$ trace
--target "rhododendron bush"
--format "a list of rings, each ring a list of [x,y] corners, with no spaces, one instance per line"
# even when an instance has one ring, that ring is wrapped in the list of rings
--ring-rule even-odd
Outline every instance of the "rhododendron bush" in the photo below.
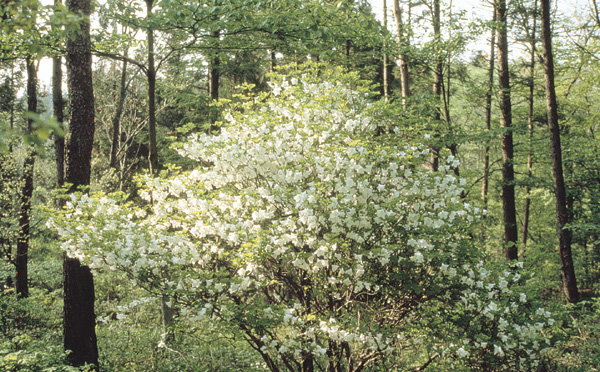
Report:
[[[444,359],[469,364],[486,363],[525,369],[538,361],[541,350],[548,345],[543,332],[552,321],[549,313],[532,305],[518,289],[518,268],[496,275],[486,268],[465,232],[477,212],[461,199],[461,183],[450,170],[456,159],[434,173],[423,166],[427,150],[402,144],[392,121],[385,114],[389,108],[385,102],[373,102],[369,89],[352,74],[308,66],[273,78],[270,90],[231,110],[219,135],[196,134],[178,150],[197,164],[192,170],[163,178],[144,178],[143,205],[134,205],[117,196],[72,196],[65,213],[52,222],[64,240],[63,248],[93,267],[123,270],[141,286],[172,299],[188,320],[206,319],[221,325],[222,329],[244,337],[272,371],[360,371],[374,366],[417,367]]]

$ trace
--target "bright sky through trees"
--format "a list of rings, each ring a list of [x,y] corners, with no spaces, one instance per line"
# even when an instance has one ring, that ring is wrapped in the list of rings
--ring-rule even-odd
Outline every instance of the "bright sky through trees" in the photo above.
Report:
[[[452,5],[456,11],[465,10],[468,19],[483,18],[487,18],[491,17],[490,5],[485,0],[460,0],[458,1],[452,1]],[[559,11],[564,14],[578,14],[589,6],[586,0],[558,0]],[[42,90],[49,90],[52,73],[52,60],[44,58],[40,63],[38,75],[40,83],[43,85]],[[383,0],[369,0],[374,11],[380,20],[382,19],[382,8]],[[487,49],[483,40],[474,45],[474,49]],[[392,7],[393,7],[392,0],[388,0],[388,7],[389,17],[391,17]],[[51,0],[41,0],[42,4],[50,4]],[[393,24],[390,19],[389,25]]]

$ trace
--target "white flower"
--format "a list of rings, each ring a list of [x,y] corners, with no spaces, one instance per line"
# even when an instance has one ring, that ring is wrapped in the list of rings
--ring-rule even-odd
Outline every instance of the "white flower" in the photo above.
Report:
[[[505,355],[505,354],[501,347],[497,345],[494,345],[494,355],[499,356],[501,357]]]
[[[411,260],[419,264],[422,264],[424,261],[424,257],[422,253],[418,251],[417,250],[411,258]]]
[[[462,347],[457,350],[458,357],[463,358],[469,355],[469,352],[465,350]]]

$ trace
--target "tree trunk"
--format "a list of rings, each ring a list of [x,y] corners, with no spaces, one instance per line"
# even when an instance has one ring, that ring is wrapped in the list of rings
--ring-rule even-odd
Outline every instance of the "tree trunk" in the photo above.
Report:
[[[220,59],[218,53],[218,51],[214,51],[211,61],[210,69],[209,74],[209,92],[210,96],[213,101],[219,101],[219,85],[220,73],[219,69],[220,65]],[[216,31],[212,34],[215,41],[215,45],[219,45],[220,31]]]
[[[148,157],[150,174],[156,174],[159,165],[157,149],[156,124],[156,100],[155,96],[156,92],[156,72],[154,56],[154,39],[153,28],[149,24],[147,32],[147,40],[148,46],[147,58],[148,102],[148,121],[149,143],[149,152]],[[147,14],[147,20],[151,22],[152,15],[152,11],[154,0],[146,0]]]
[[[495,38],[497,30],[496,21],[496,12],[494,11],[492,23],[492,29],[490,41],[490,57],[488,75],[488,89],[486,93],[486,106],[485,114],[486,112],[485,120],[486,132],[488,135],[491,131],[491,120],[492,98],[492,94],[494,86],[495,54],[496,45],[495,44]],[[482,183],[482,199],[484,207],[487,211],[488,201],[489,175],[489,157],[490,147],[488,142],[486,141],[484,152],[483,176]]]
[[[10,109],[10,128],[12,132],[14,130],[15,118],[15,80],[14,65],[14,61],[11,61],[11,91],[13,95],[11,100]],[[9,152],[12,152],[12,142],[10,142],[9,145]]]
[[[270,64],[269,69],[270,73],[273,73],[276,65],[276,53],[275,51],[271,51],[270,54]]]
[[[383,47],[383,93],[385,101],[387,102],[389,98],[389,87],[388,64],[387,43],[384,40]],[[387,20],[387,0],[383,0],[383,26],[385,31],[387,32],[388,23]]]
[[[561,148],[560,131],[558,120],[557,105],[555,90],[552,46],[551,42],[552,38],[550,24],[550,7],[549,0],[541,0],[541,11],[544,69],[550,141],[550,149],[552,161],[553,177],[556,205],[557,229],[559,241],[559,249],[562,266],[561,268],[563,289],[568,301],[572,303],[578,301],[579,297],[571,251],[571,230],[565,227],[570,221],[570,212],[567,207],[567,193],[564,179]]]
[[[62,94],[62,72],[61,57],[54,57],[53,60],[52,94],[53,98],[53,113],[60,126],[64,121],[64,104]],[[64,149],[65,145],[64,141],[64,137],[55,134],[54,142],[57,180],[57,184],[60,188],[64,183]],[[55,1],[55,5],[60,4],[60,1]]]
[[[126,96],[127,80],[127,62],[125,59],[122,63],[122,67],[120,83],[120,88],[116,111],[112,121],[112,135],[110,159],[109,158],[111,168],[117,168],[119,163],[118,160],[119,151],[121,144],[121,119]],[[127,58],[127,49],[124,54]]]
[[[441,83],[444,112],[444,120],[445,120],[448,132],[451,136],[452,142],[446,146],[450,151],[452,156],[458,159],[458,145],[453,134],[453,130],[450,110],[451,88],[451,53],[448,51],[446,66],[447,71],[445,79],[446,79],[446,84],[442,78]],[[460,177],[460,173],[459,166],[453,166],[453,171],[457,177]],[[453,25],[449,24],[449,34],[448,38],[452,40],[452,33]],[[452,7],[452,0],[449,3],[450,14],[449,18],[452,23],[452,15],[451,11]],[[460,196],[464,198],[466,195],[463,191]],[[438,44],[441,45],[441,37]],[[443,66],[441,66],[441,71],[443,71]]]
[[[502,196],[503,208],[504,242],[505,255],[507,260],[516,260],[518,257],[518,236],[516,216],[515,197],[514,155],[512,125],[512,114],[508,57],[507,22],[507,13],[506,0],[497,0],[495,4],[496,8],[498,25],[498,44],[499,78],[500,91],[499,95],[500,105],[500,124],[503,130],[501,138],[502,152]]]
[[[528,182],[526,186],[526,192],[523,221],[522,244],[522,251],[524,254],[527,244],[530,214],[530,208],[531,200],[530,195],[531,191],[531,187],[529,183],[532,179],[533,171],[533,140],[534,126],[533,122],[534,106],[534,92],[536,45],[537,0],[534,1],[533,27],[530,34],[530,72],[528,106],[528,148],[527,171]]]
[[[441,105],[443,98],[442,94],[443,74],[443,65],[440,48],[441,42],[441,27],[440,4],[440,0],[433,0],[433,22],[435,51],[436,55],[435,60],[433,90],[435,104],[434,125],[437,126],[441,123]],[[432,148],[431,159],[431,167],[434,172],[438,171],[439,165],[440,150],[437,145]]]
[[[23,169],[23,176],[24,182],[22,190],[19,217],[19,236],[17,242],[17,248],[15,260],[16,271],[15,286],[16,293],[21,297],[28,297],[29,293],[28,282],[28,254],[30,239],[30,223],[31,201],[33,190],[34,164],[35,160],[34,149],[30,146],[26,144],[26,152]],[[29,113],[37,113],[37,73],[34,58],[30,56],[26,58],[27,70],[27,109]],[[27,133],[31,135],[33,120],[30,116],[27,121],[28,124]]]
[[[91,172],[91,155],[95,128],[94,119],[94,101],[92,79],[92,63],[89,21],[83,21],[80,30],[67,37],[66,54],[70,122],[66,138],[65,155],[65,182],[72,184],[71,191],[75,191],[80,186],[89,185]],[[80,265],[79,260],[63,255],[64,290],[64,348],[72,351],[68,356],[69,362],[77,367],[86,364],[98,365],[98,354],[95,330],[94,295],[93,277],[88,267]],[[81,13],[86,17],[90,16],[90,0],[66,0],[67,10],[76,14]]]
[[[53,114],[59,125],[62,125],[64,121],[64,104],[62,88],[62,65],[61,56],[53,57],[52,93],[53,101]],[[64,183],[64,150],[65,144],[63,136],[59,136],[55,134],[54,136],[55,156],[57,180],[57,186],[62,187]],[[54,0],[54,12],[58,12],[58,7],[62,4],[61,0]]]
[[[220,41],[220,31],[217,30],[213,32],[214,43],[213,48],[213,54],[210,61],[209,80],[209,94],[212,102],[215,102],[219,100],[220,76],[220,63],[221,63],[219,55],[218,48]],[[217,121],[217,113],[216,108],[211,108],[209,112],[210,112],[210,132],[218,130],[218,127],[213,124]]]
[[[95,331],[94,296],[93,277],[88,267],[81,265],[78,259],[70,258],[65,253],[63,256],[63,263],[65,299],[64,314],[64,339],[65,349],[73,351],[68,356],[69,362],[75,366],[82,366],[86,364],[98,365],[98,356],[97,343]]]
[[[405,32],[402,17],[402,12],[399,4],[399,0],[394,0],[394,16],[397,32],[397,41],[400,51],[398,55],[398,61],[400,73],[400,77],[402,100],[403,105],[406,109],[408,97],[410,97],[409,74],[408,66],[405,54],[405,48],[407,48],[409,44],[409,39],[404,34]],[[409,8],[410,10],[410,3]]]

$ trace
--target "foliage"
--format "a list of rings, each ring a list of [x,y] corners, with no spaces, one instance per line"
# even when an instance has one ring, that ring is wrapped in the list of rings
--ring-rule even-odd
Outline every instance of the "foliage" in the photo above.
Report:
[[[600,325],[598,321],[600,318],[600,299],[591,297],[574,306],[570,305],[562,305],[556,306],[555,314],[558,316],[563,326],[560,333],[561,340],[551,352],[547,364],[547,370],[571,372],[598,371],[598,366],[600,366],[600,346],[597,341],[597,336],[600,331]]]
[[[462,181],[447,173],[455,164],[450,163],[435,174],[422,166],[427,151],[415,146],[405,146],[393,133],[394,125],[384,115],[386,103],[369,101],[370,89],[352,73],[309,65],[287,71],[287,76],[273,76],[271,91],[234,107],[227,116],[228,124],[219,135],[194,134],[179,152],[198,162],[195,170],[165,179],[146,178],[145,206],[131,205],[118,196],[73,196],[64,215],[53,220],[70,254],[95,267],[123,270],[141,286],[173,297],[189,321],[209,321],[233,334],[241,334],[271,370],[301,370],[309,365],[324,370],[327,365],[357,370],[397,354],[396,367],[406,368],[435,359],[468,359],[468,363],[489,363],[524,369],[537,362],[548,342],[541,333],[552,321],[549,313],[529,302],[526,295],[513,288],[519,281],[519,271],[505,271],[495,276],[481,261],[466,232],[478,212],[460,199]]]
[[[52,294],[46,294],[36,290],[29,299],[18,299],[16,295],[4,291],[0,295],[0,311],[2,315],[0,323],[0,370],[5,371],[24,372],[61,371],[85,371],[85,368],[76,368],[66,365],[66,355],[61,346],[58,317],[54,315],[58,310]]]

